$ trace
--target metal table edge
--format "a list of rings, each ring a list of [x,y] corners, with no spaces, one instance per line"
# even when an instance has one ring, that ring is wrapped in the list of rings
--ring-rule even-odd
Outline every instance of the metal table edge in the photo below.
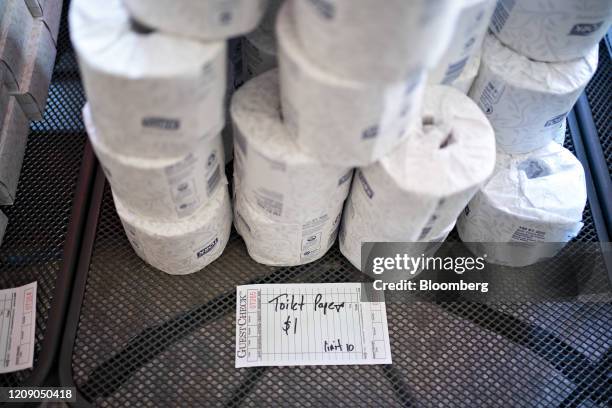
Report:
[[[78,255],[90,189],[94,168],[94,155],[89,143],[86,143],[83,152],[83,156],[74,195],[66,237],[63,246],[63,256],[54,291],[55,292],[49,312],[45,333],[41,348],[39,359],[31,374],[22,386],[42,386],[49,374],[58,350],[63,331],[63,325],[65,317]]]
[[[612,192],[612,182],[601,143],[601,140],[597,130],[589,103],[585,93],[583,93],[578,100],[574,107],[574,111],[577,119],[577,123],[580,128],[578,133],[581,138],[583,147],[591,174],[591,178],[594,184],[603,218],[602,220],[607,230],[608,235],[612,235]],[[571,130],[576,133],[576,128]]]
[[[576,156],[583,166],[585,173],[585,177],[587,190],[588,204],[590,208],[594,226],[599,240],[599,242],[610,242],[610,232],[606,225],[606,219],[601,204],[603,202],[609,201],[609,198],[602,198],[598,193],[597,187],[593,175],[591,165],[584,141],[584,135],[581,129],[580,123],[580,119],[576,113],[575,107],[568,116],[568,122]],[[608,280],[612,285],[612,261],[610,251],[605,250],[602,246],[602,253],[604,256],[604,260],[608,274]]]
[[[94,156],[95,166],[95,173],[93,179],[86,219],[83,231],[72,291],[65,323],[61,347],[59,352],[58,371],[61,386],[77,388],[72,378],[72,352],[76,337],[82,304],[86,286],[90,262],[97,231],[98,223],[106,179]],[[92,406],[76,388],[76,402],[70,405],[86,407]]]

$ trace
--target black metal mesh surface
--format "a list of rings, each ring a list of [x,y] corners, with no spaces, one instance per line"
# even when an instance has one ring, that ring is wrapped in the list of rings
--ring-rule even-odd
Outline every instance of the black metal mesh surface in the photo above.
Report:
[[[586,88],[587,99],[589,103],[605,157],[608,166],[608,170],[612,175],[612,120],[610,112],[610,108],[612,100],[612,89],[610,85],[612,82],[612,62],[609,51],[605,43],[602,41],[599,52],[599,64],[598,69],[594,77]]]
[[[148,266],[133,253],[114,209],[110,189],[106,186],[91,259],[87,279],[71,360],[72,378],[81,395],[88,401],[100,406],[313,406],[560,406],[605,407],[610,403],[612,358],[612,305],[608,303],[562,302],[485,305],[474,303],[438,302],[389,303],[387,307],[393,364],[388,366],[335,366],[234,369],[235,285],[253,283],[358,281],[365,278],[342,257],[336,244],[321,261],[299,267],[277,268],[260,265],[251,260],[241,239],[234,232],[222,257],[200,272],[185,276],[170,276]],[[588,207],[584,217],[585,226],[576,241],[593,242],[598,238]],[[570,138],[565,145],[573,148]]]
[[[58,43],[57,65],[54,72],[43,122],[32,122],[15,203],[1,208],[10,221],[0,251],[0,288],[16,287],[34,281],[38,281],[36,317],[36,338],[34,358],[34,370],[42,353],[51,351],[41,349],[48,325],[56,323],[47,320],[56,290],[56,284],[63,256],[63,248],[86,138],[80,118],[79,108],[84,99],[68,38],[67,29],[64,24]],[[32,369],[0,375],[0,386],[13,386],[21,384],[32,374]],[[60,66],[68,64],[72,70],[64,71]]]
[[[243,241],[234,234],[221,258],[201,272],[183,277],[166,275],[149,267],[133,254],[114,209],[110,192],[106,189],[72,359],[73,378],[78,389],[89,400],[103,406],[138,404],[149,406],[179,405],[310,406],[404,406],[410,402],[423,406],[457,405],[468,406],[552,406],[591,399],[586,406],[602,406],[610,385],[605,383],[612,344],[610,325],[612,305],[591,303],[505,304],[494,307],[465,303],[388,303],[387,308],[393,359],[393,366],[346,366],[234,369],[234,345],[235,285],[249,283],[357,281],[364,278],[341,256],[336,245],[320,262],[299,267],[275,268],[260,265],[248,259]]]

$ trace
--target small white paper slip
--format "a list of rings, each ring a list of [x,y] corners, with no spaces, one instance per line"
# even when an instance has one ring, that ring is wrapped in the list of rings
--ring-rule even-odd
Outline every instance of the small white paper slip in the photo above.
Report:
[[[261,366],[328,365],[392,364],[385,304],[381,292],[375,292],[378,301],[369,301],[361,283],[329,283],[325,284],[270,284],[238,286],[236,312],[236,349],[235,368]]]
[[[0,290],[0,373],[6,373],[31,368],[33,364],[36,316],[36,303],[37,281],[17,288]]]

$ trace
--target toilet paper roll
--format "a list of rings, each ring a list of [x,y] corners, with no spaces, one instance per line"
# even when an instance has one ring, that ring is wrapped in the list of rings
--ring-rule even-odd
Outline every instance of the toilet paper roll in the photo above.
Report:
[[[353,231],[360,231],[353,224],[361,222],[358,214],[347,204],[340,229],[339,237],[340,251],[349,261],[354,266],[362,272],[362,262],[361,255],[363,242],[369,242],[367,237],[352,234]],[[436,253],[448,236],[456,224],[454,222],[439,235],[432,237],[425,241],[404,243],[402,247],[407,255],[411,257],[418,257],[422,255],[428,256],[432,256]],[[371,271],[363,271],[374,279],[380,279],[386,282],[398,282],[403,279],[407,280],[412,279],[423,270],[419,269],[413,272],[389,270],[384,272],[382,275],[371,273]],[[369,252],[364,255],[369,258]],[[376,254],[380,256],[387,254]],[[389,256],[394,255],[389,252]]]
[[[335,242],[342,213],[342,206],[326,211],[326,216],[313,219],[303,223],[283,223],[271,220],[265,213],[249,204],[239,190],[236,195],[234,212],[235,216],[234,226],[243,239],[250,257],[259,263],[276,266],[293,266],[309,263],[321,258]]]
[[[474,197],[458,220],[457,226],[460,237],[473,252],[486,253],[488,262],[510,266],[526,266],[553,255],[578,234],[582,226],[582,214],[586,204],[586,191],[584,171],[579,161],[566,149],[556,143],[552,142],[541,149],[524,155],[509,155],[498,151],[496,167],[494,174]],[[562,243],[556,246],[543,243]],[[498,243],[509,243],[502,246]]]
[[[465,67],[458,78],[453,81],[450,85],[464,94],[468,94],[478,74],[479,69],[480,65],[481,55],[479,51],[477,54],[470,57]]]
[[[247,202],[274,221],[300,225],[309,221],[322,218],[332,219],[336,214],[329,214],[328,209],[341,207],[348,193],[353,171],[350,167],[336,165],[322,164],[317,158],[300,150],[290,137],[281,119],[279,107],[278,70],[273,70],[257,77],[248,82],[236,92],[232,100],[231,115],[234,127],[235,155],[236,168],[235,175],[240,181],[235,183]]]
[[[188,154],[194,141],[215,136],[221,131],[224,123],[223,101],[226,87],[226,42],[213,42],[205,43],[161,33],[136,31],[132,25],[126,10],[119,0],[74,0],[70,10],[71,39],[76,50],[87,96],[100,137],[109,148],[129,155],[154,158]]]
[[[428,81],[432,84],[437,84],[454,85],[461,77],[465,69],[472,68],[469,64],[473,62],[473,57],[480,51],[495,5],[495,0],[465,0],[460,7],[458,19],[449,45],[442,57],[433,70],[429,74]]]
[[[267,4],[266,0],[184,0],[180,1],[170,0],[123,0],[132,17],[143,24],[162,31],[208,41],[213,40],[220,40],[240,35],[251,31],[256,27],[264,13]]]
[[[556,62],[567,61],[587,56],[606,33],[612,21],[612,2],[608,0],[498,0],[490,27],[500,41],[522,55],[538,61]]]
[[[276,67],[277,63],[276,38],[274,32],[258,29],[243,38],[243,70],[246,80],[250,79]]]
[[[227,188],[219,188],[211,200],[188,218],[177,222],[161,222],[143,218],[130,211],[116,196],[114,198],[116,209],[126,232],[127,237],[137,255],[150,265],[166,273],[177,275],[193,273],[203,268],[219,257],[227,244],[231,228],[232,218],[232,211]]]
[[[383,82],[400,81],[416,69],[420,69],[424,65],[431,68],[435,66],[448,46],[459,11],[458,2],[450,0],[386,0],[383,7],[380,2],[368,0],[311,0],[293,2],[295,23],[299,40],[308,59],[319,65],[322,69],[340,77],[354,80]]]
[[[469,93],[470,97],[475,100],[486,114],[495,131],[498,146],[508,153],[525,153],[546,146],[557,134],[568,113],[597,69],[598,48],[594,46],[586,57],[568,62],[552,63],[536,62],[518,54],[502,44],[491,34],[485,38],[479,73]]]
[[[99,160],[115,196],[131,211],[142,217],[168,221],[173,221],[190,216],[211,199],[218,188],[225,188],[227,181],[224,170],[223,149],[220,135],[210,139],[204,139],[195,144],[192,152],[184,156],[170,159],[144,159],[128,156],[111,150],[101,141],[92,122],[88,104],[83,108],[83,115],[90,141]]]
[[[345,255],[354,261],[361,242],[403,242],[426,241],[441,236],[454,221],[480,186],[492,172],[495,160],[495,147],[493,131],[485,116],[469,98],[458,91],[446,86],[434,86],[427,89],[424,103],[423,126],[391,154],[372,165],[357,171],[347,203],[342,225],[342,237]]]
[[[348,166],[366,166],[387,154],[406,136],[408,125],[417,120],[425,82],[425,70],[416,70],[404,81],[384,85],[348,80],[341,76],[335,76],[322,69],[306,57],[297,38],[290,7],[293,3],[285,3],[277,17],[277,33],[282,111],[284,120],[300,147],[324,162],[339,163]]]

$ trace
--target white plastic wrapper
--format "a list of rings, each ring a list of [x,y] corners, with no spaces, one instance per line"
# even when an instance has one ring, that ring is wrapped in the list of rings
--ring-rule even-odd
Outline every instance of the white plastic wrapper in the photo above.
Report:
[[[292,266],[304,264],[320,259],[334,243],[337,236],[342,212],[342,206],[324,211],[326,215],[303,223],[284,223],[272,220],[259,209],[252,206],[248,203],[238,189],[234,204],[234,211],[235,215],[234,224],[245,243],[250,257],[259,263],[276,266]]]
[[[70,10],[71,38],[77,54],[87,96],[100,138],[111,149],[135,156],[155,158],[187,154],[191,149],[193,142],[202,138],[216,136],[222,129],[224,122],[224,99],[226,84],[226,42],[212,42],[206,43],[156,32],[144,33],[135,30],[125,9],[119,0],[74,0]]]
[[[612,21],[612,0],[498,0],[496,8],[491,23],[490,28],[503,43],[523,55],[537,61],[557,62],[568,61],[588,55],[606,33]]]
[[[553,63],[536,62],[518,54],[502,44],[491,34],[485,38],[479,73],[468,95],[479,105],[486,114],[495,131],[498,146],[508,153],[515,154],[525,153],[546,146],[558,133],[567,115],[596,70],[598,58],[598,48],[594,47],[586,57],[567,62]]]
[[[274,70],[257,77],[248,82],[236,92],[232,100],[231,115],[234,127],[235,153],[235,175],[240,181],[235,183],[238,190],[250,204],[271,220],[300,225],[315,219],[332,218],[337,214],[327,214],[328,209],[341,207],[348,193],[353,171],[350,167],[324,164],[301,150],[288,135],[288,131],[281,120],[279,108],[278,71]]]
[[[405,253],[409,256],[413,257],[426,256],[432,256],[436,253],[448,236],[456,224],[454,222],[449,226],[438,236],[432,237],[427,240],[416,242],[410,242],[402,245],[405,249]],[[361,248],[362,242],[358,237],[347,234],[347,229],[342,227],[339,235],[340,251],[349,261],[354,266],[362,272]],[[374,279],[380,279],[386,282],[398,282],[403,279],[407,280],[412,279],[420,273],[423,269],[419,269],[411,273],[407,271],[386,270],[383,274],[368,273],[372,271],[363,271]],[[370,253],[365,253],[366,257],[369,257]],[[349,222],[356,222],[352,220]],[[347,218],[343,218],[343,221]]]
[[[479,69],[480,65],[481,55],[479,51],[476,55],[471,56],[466,65],[462,71],[459,77],[452,82],[451,86],[456,89],[467,95],[469,92],[478,74]]]
[[[277,63],[276,37],[273,30],[266,30],[259,28],[243,38],[242,50],[243,54],[242,63],[243,61],[243,71],[246,81],[276,67]]]
[[[452,0],[387,0],[383,2],[368,0],[309,0],[293,2],[293,13],[299,41],[307,58],[323,70],[342,78],[361,81],[390,82],[402,81],[416,69],[435,66],[448,46],[458,14],[460,2]]]
[[[423,126],[389,155],[375,164],[357,171],[346,206],[343,218],[341,237],[341,250],[355,264],[356,252],[362,242],[404,242],[427,241],[441,236],[454,222],[467,203],[493,170],[495,159],[495,144],[493,131],[485,116],[469,98],[453,88],[442,86],[432,86],[427,89],[424,103]]]
[[[277,33],[282,111],[284,120],[299,146],[325,163],[337,163],[348,166],[365,166],[384,156],[400,143],[407,134],[408,125],[418,120],[423,91],[426,81],[426,71],[422,69],[416,70],[406,80],[385,85],[349,80],[341,76],[335,76],[322,69],[306,57],[296,35],[291,9],[292,2],[283,4],[277,19]]]
[[[213,40],[221,40],[250,32],[256,27],[263,15],[267,4],[267,0],[153,0],[123,0],[133,18],[143,24],[162,31],[208,41]]]
[[[211,200],[191,216],[178,222],[161,222],[143,218],[133,213],[115,196],[114,200],[116,209],[126,232],[127,237],[137,255],[150,265],[168,274],[181,275],[192,273],[198,271],[218,258],[223,251],[228,241],[232,222],[232,213],[229,195],[227,188],[219,188]]]
[[[564,146],[566,137],[567,122],[565,119],[562,123],[561,127],[554,138],[553,141],[562,146]]]
[[[495,0],[464,0],[461,6],[458,19],[449,45],[436,67],[429,73],[428,80],[430,84],[442,84],[455,86],[455,82],[462,80],[466,83],[466,79],[462,77],[463,72],[471,68],[473,73],[474,58],[480,51],[495,5]],[[462,90],[466,86],[462,84],[457,88]],[[474,72],[472,79],[476,76]],[[478,67],[478,61],[475,66]]]
[[[166,221],[174,221],[190,216],[212,198],[218,188],[225,188],[227,181],[224,170],[223,149],[220,135],[210,139],[204,139],[195,144],[192,152],[182,157],[170,159],[145,159],[123,155],[122,153],[109,150],[99,138],[91,118],[88,105],[83,110],[83,115],[90,141],[116,197],[129,209],[140,216]]]
[[[523,155],[509,155],[499,152],[494,174],[470,202],[457,222],[457,227],[460,237],[474,253],[486,253],[488,262],[510,266],[525,266],[554,255],[567,242],[578,234],[582,226],[582,215],[587,199],[584,170],[579,161],[567,150],[556,143],[550,143],[542,149]],[[537,245],[540,243],[559,243],[559,245]],[[495,243],[509,243],[501,246]]]

